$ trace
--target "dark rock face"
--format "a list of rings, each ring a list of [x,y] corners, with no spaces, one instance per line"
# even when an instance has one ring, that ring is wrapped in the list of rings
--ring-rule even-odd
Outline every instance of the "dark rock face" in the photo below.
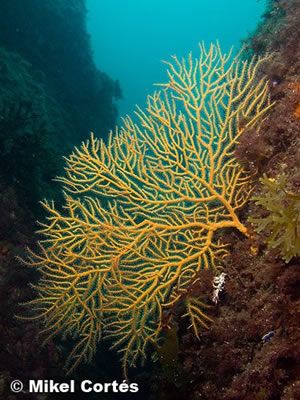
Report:
[[[106,74],[98,70],[93,61],[89,37],[86,30],[86,17],[85,2],[81,0],[64,1],[60,0],[45,1],[33,0],[2,0],[0,6],[0,45],[11,51],[16,52],[32,65],[37,72],[43,75],[43,79],[47,86],[47,94],[52,96],[63,109],[71,132],[67,140],[72,140],[71,145],[86,137],[92,130],[99,136],[105,137],[110,129],[114,126],[117,113],[113,100],[120,95],[118,84],[110,79]]]

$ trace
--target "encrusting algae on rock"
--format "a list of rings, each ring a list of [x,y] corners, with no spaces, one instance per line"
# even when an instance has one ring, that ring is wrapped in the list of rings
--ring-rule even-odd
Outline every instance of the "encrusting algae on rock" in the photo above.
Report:
[[[148,345],[161,343],[163,313],[184,297],[188,288],[195,279],[201,279],[200,270],[210,268],[215,269],[229,252],[217,234],[227,228],[234,228],[246,235],[248,230],[239,219],[237,211],[247,203],[252,191],[252,175],[240,165],[234,155],[235,147],[246,128],[257,127],[270,107],[267,80],[256,77],[263,58],[242,61],[222,53],[218,45],[212,45],[207,49],[200,44],[200,57],[179,61],[175,56],[172,63],[167,63],[169,82],[161,85],[162,90],[148,97],[146,110],[136,109],[137,122],[128,117],[123,120],[123,126],[111,135],[107,144],[93,136],[66,159],[65,176],[57,179],[64,185],[65,201],[64,209],[60,212],[52,202],[42,202],[49,216],[39,232],[43,236],[37,253],[31,252],[27,264],[40,272],[42,278],[35,286],[37,297],[26,305],[34,314],[28,318],[40,320],[44,325],[45,341],[58,334],[75,339],[76,343],[66,363],[69,372],[73,371],[79,363],[91,361],[100,338],[109,338],[121,354],[125,373],[128,367],[146,359]],[[196,334],[205,321],[203,311],[193,302],[194,307],[187,307]]]

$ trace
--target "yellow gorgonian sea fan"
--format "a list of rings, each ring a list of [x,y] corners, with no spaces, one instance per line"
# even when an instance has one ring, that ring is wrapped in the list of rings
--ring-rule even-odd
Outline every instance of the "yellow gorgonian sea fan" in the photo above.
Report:
[[[238,211],[246,202],[251,192],[250,176],[234,157],[235,146],[246,128],[258,126],[270,106],[266,79],[257,79],[257,70],[263,59],[242,61],[222,53],[218,45],[211,45],[209,49],[200,44],[200,57],[179,61],[175,56],[168,66],[168,82],[162,85],[162,90],[148,97],[146,110],[137,109],[135,121],[128,117],[124,119],[123,126],[111,135],[107,144],[93,136],[66,159],[65,177],[58,178],[64,184],[65,206],[60,212],[52,202],[43,202],[48,216],[40,231],[44,238],[39,242],[40,252],[31,254],[28,263],[39,270],[41,278],[35,286],[38,296],[28,304],[35,313],[33,317],[42,320],[47,339],[58,334],[75,338],[76,344],[67,361],[67,369],[72,370],[81,362],[91,360],[101,336],[109,338],[122,355],[124,369],[145,358],[147,345],[160,340],[163,312],[180,299],[195,278],[200,279],[199,271],[206,268],[215,268],[219,259],[225,256],[227,251],[217,238],[217,232],[225,228],[235,228],[245,235],[248,231],[238,218]],[[191,311],[194,328],[205,314],[197,308],[197,301],[186,308]]]

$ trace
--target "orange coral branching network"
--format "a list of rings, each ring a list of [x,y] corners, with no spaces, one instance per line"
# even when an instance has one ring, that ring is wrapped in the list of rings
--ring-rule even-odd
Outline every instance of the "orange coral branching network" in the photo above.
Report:
[[[160,85],[161,90],[148,97],[146,110],[137,109],[135,121],[127,116],[123,121],[123,126],[111,134],[107,144],[93,136],[66,158],[65,176],[57,179],[64,185],[65,201],[64,209],[60,212],[52,202],[42,202],[49,216],[40,231],[43,238],[39,243],[40,251],[31,253],[27,264],[39,270],[41,278],[35,286],[38,296],[28,304],[34,313],[33,317],[43,321],[46,340],[58,334],[75,339],[76,343],[66,364],[70,372],[80,363],[90,361],[94,354],[97,344],[102,337],[109,338],[122,355],[124,369],[145,359],[148,345],[158,341],[161,335],[163,311],[174,304],[184,293],[202,269],[214,268],[227,253],[225,246],[216,237],[216,232],[226,228],[235,228],[245,235],[248,231],[238,218],[237,212],[246,202],[251,192],[251,177],[234,157],[234,149],[245,129],[259,125],[270,106],[267,81],[256,76],[263,59],[244,61],[222,53],[218,45],[212,45],[207,49],[200,44],[200,56],[195,59],[191,56],[181,61],[174,57],[172,62],[168,63],[168,82]],[[201,324],[205,326],[209,319],[202,310],[206,306],[197,300],[188,302],[187,311],[197,335]]]

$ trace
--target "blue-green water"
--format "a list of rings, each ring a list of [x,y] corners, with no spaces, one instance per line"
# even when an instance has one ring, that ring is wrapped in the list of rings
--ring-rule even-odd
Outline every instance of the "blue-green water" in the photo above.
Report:
[[[190,50],[196,53],[199,41],[209,42],[219,40],[222,48],[227,49],[233,45],[238,48],[242,39],[255,29],[266,6],[265,0],[217,0],[213,1],[197,0],[154,0],[150,1],[130,0],[111,0],[106,2],[97,0],[87,0],[88,18],[88,29],[90,33],[96,63],[101,70],[105,71],[113,78],[119,80],[123,91],[123,99],[119,103],[119,115],[131,114],[135,104],[143,105],[147,94],[152,93],[153,89],[153,83],[163,81],[165,77],[165,69],[160,60],[168,60],[170,55],[185,56]]]

